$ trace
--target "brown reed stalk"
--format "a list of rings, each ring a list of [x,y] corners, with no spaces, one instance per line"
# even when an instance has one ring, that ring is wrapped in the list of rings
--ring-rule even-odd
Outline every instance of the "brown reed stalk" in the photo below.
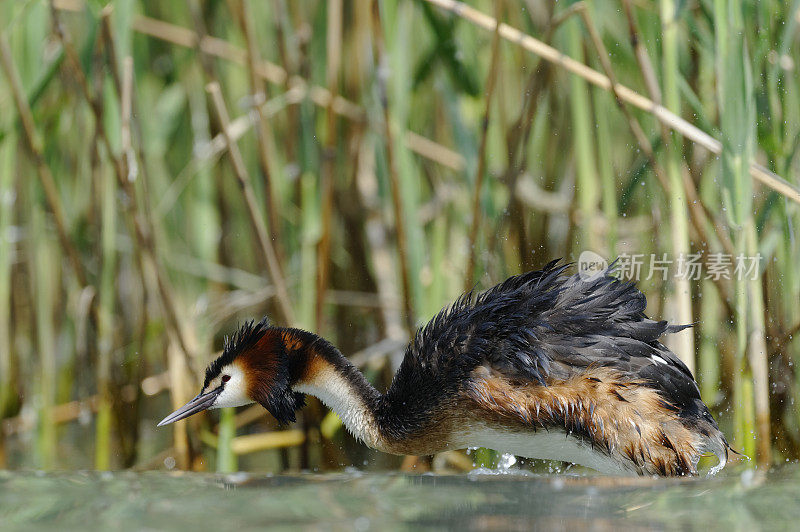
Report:
[[[518,193],[518,179],[527,166],[527,152],[524,148],[528,143],[534,118],[538,109],[539,103],[544,99],[540,96],[546,89],[546,81],[550,74],[550,64],[544,61],[539,61],[534,71],[528,79],[520,112],[516,120],[507,128],[505,139],[508,155],[508,165],[501,179],[509,191],[509,198],[504,221],[510,225],[511,233],[516,239],[520,257],[521,266],[525,271],[533,268],[531,248],[523,214],[524,208]],[[555,28],[568,17],[564,16],[557,21],[549,24],[544,38],[549,41]],[[494,249],[499,239],[496,234],[490,243],[490,250]]]
[[[482,219],[480,201],[486,170],[486,154],[492,99],[496,83],[499,64],[499,45],[500,41],[499,30],[499,21],[502,8],[502,2],[498,0],[495,4],[495,16],[498,21],[492,40],[491,57],[484,98],[484,108],[483,115],[480,125],[480,137],[478,153],[478,162],[472,199],[472,219],[468,236],[467,249],[468,254],[464,285],[465,292],[474,288],[476,252],[476,242],[480,223]]]
[[[271,146],[273,135],[263,107],[259,101],[267,99],[262,77],[258,76],[257,71],[258,67],[262,62],[255,33],[249,0],[241,0],[237,3],[240,18],[240,22],[247,46],[247,70],[254,110],[257,116],[255,128],[258,145],[258,159],[259,167],[264,183],[264,199],[270,234],[279,260],[283,255],[283,249],[280,223],[281,215],[280,202],[274,200],[275,193],[269,155],[271,151]]]
[[[124,62],[133,59],[128,57],[120,58],[117,49],[115,36],[111,21],[113,6],[108,4],[100,13],[102,39],[107,51],[107,59],[110,65],[111,76],[120,101],[121,110],[129,113],[126,119],[124,112],[121,118],[129,123],[122,128],[121,134],[122,146],[121,158],[130,179],[137,179],[141,174],[141,181],[144,191],[142,205],[145,210],[147,219],[153,219],[146,190],[146,186],[149,181],[147,174],[148,166],[141,140],[141,127],[138,120],[139,112],[132,77],[127,88],[124,83],[123,74],[125,69]],[[129,101],[126,101],[125,90],[130,90]],[[140,141],[134,143],[134,135]],[[123,66],[119,64],[122,58]],[[127,111],[124,106],[130,107]],[[141,161],[140,165],[137,161]]]
[[[211,101],[225,137],[232,166],[244,198],[247,212],[251,224],[256,234],[257,239],[267,265],[272,281],[275,286],[279,310],[286,324],[291,325],[295,323],[295,316],[282,271],[264,221],[259,211],[256,198],[251,185],[250,177],[237,145],[229,134],[230,120],[218,82],[212,82],[207,85],[206,89],[211,97]]]
[[[389,338],[398,339],[406,339],[408,335],[403,329],[402,320],[396,304],[402,297],[395,293],[395,266],[392,261],[388,240],[388,230],[382,220],[380,209],[379,185],[375,171],[375,149],[369,137],[362,136],[358,147],[356,172],[357,188],[361,203],[366,211],[365,222],[365,232],[372,268],[375,273],[381,319],[385,335]]]
[[[394,213],[394,219],[401,279],[403,289],[402,298],[406,324],[408,331],[413,332],[416,328],[416,320],[412,295],[411,278],[406,228],[404,217],[405,210],[401,193],[395,151],[395,140],[391,125],[391,117],[385,78],[379,77],[378,82],[380,94],[379,98],[382,111],[389,182]],[[375,2],[372,5],[372,20],[373,42],[375,49],[375,57],[378,64],[384,64],[387,60],[379,3]]]
[[[291,79],[297,72],[297,40],[286,37],[289,32],[286,27],[287,19],[286,13],[288,9],[284,0],[272,0],[272,9],[271,13],[275,32],[275,41],[279,60],[286,74],[287,79]],[[283,147],[285,151],[286,160],[295,161],[298,155],[299,123],[299,108],[292,107],[287,110],[287,133]]]
[[[327,48],[326,74],[327,87],[331,94],[330,104],[326,107],[326,134],[322,153],[321,182],[320,186],[322,195],[320,220],[322,233],[318,243],[316,257],[317,263],[314,317],[317,330],[322,331],[324,303],[329,281],[331,243],[333,227],[333,214],[337,134],[337,122],[332,103],[337,95],[339,84],[338,80],[341,60],[343,5],[341,0],[330,0],[327,4]]]

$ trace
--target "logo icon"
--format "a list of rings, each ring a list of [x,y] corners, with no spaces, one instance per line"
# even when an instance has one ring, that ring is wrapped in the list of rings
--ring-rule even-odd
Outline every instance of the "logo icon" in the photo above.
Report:
[[[580,255],[578,261],[578,272],[581,278],[585,281],[591,280],[603,274],[608,269],[608,261],[600,255],[590,250],[585,250]]]

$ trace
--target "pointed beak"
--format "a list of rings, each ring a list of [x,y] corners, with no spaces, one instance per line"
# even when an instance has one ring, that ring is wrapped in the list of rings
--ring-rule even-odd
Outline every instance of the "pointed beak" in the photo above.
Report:
[[[217,397],[222,392],[222,386],[208,392],[199,394],[186,404],[163,419],[157,426],[160,427],[188,417],[196,413],[207,409],[212,406]]]

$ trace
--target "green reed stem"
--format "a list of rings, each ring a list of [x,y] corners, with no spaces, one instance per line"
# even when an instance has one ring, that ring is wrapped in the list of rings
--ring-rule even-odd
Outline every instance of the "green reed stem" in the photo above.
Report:
[[[236,435],[235,416],[236,412],[235,408],[224,408],[220,410],[220,419],[217,446],[217,472],[232,472],[237,470],[238,466],[238,461],[235,453],[232,448],[232,442]]]
[[[719,340],[723,331],[719,324],[722,317],[722,307],[711,282],[706,280],[701,283],[702,296],[700,300],[700,311],[702,332],[699,343],[698,366],[697,378],[701,391],[701,396],[708,405],[712,407],[719,401],[720,369],[720,358]]]
[[[610,110],[614,108],[613,98],[606,92],[593,87],[592,91],[597,128],[597,141],[598,167],[600,175],[604,221],[607,225],[605,234],[606,246],[610,257],[616,257],[617,229],[618,212],[617,190],[614,166],[612,160],[612,134],[610,129],[611,117]]]
[[[36,345],[39,357],[39,373],[36,385],[39,401],[37,410],[38,422],[35,448],[37,466],[45,470],[54,468],[57,446],[56,426],[53,416],[53,408],[55,404],[57,379],[56,374],[55,333],[53,321],[56,299],[56,292],[59,288],[56,282],[57,276],[55,269],[59,261],[58,256],[53,250],[45,224],[45,216],[42,210],[34,206],[31,216],[31,256],[35,257],[32,274],[37,337]],[[33,198],[39,191],[34,191]]]
[[[320,196],[315,176],[308,171],[301,176],[301,213],[300,282],[298,287],[299,295],[297,306],[298,310],[298,326],[309,330],[313,328],[315,323],[316,265],[317,246],[321,233],[320,206]]]
[[[722,169],[723,199],[733,231],[733,239],[737,254],[745,260],[754,258],[758,251],[754,218],[752,214],[753,191],[748,172],[753,156],[755,136],[755,105],[753,100],[751,69],[743,33],[744,17],[741,6],[721,0],[715,0],[714,7],[718,82],[717,90],[722,136]],[[735,276],[736,300],[737,368],[746,376],[737,376],[734,389],[735,407],[743,411],[738,416],[736,435],[744,445],[745,452],[753,457],[758,446],[757,458],[759,463],[768,462],[770,453],[768,383],[763,314],[763,297],[758,272],[752,277],[742,274]],[[749,360],[749,372],[746,368],[746,355]]]
[[[11,269],[14,257],[11,235],[13,221],[14,207],[14,156],[17,145],[16,135],[12,134],[7,136],[4,142],[0,143],[0,421],[8,414],[13,396],[11,326],[11,297],[12,289]],[[0,434],[0,467],[5,467],[4,453],[2,449],[4,439]]]
[[[757,439],[757,462],[761,465],[768,465],[772,460],[771,451],[770,408],[769,393],[769,370],[767,357],[766,328],[764,317],[764,300],[761,277],[761,262],[760,260],[753,275],[746,278],[747,286],[747,292],[750,305],[748,316],[748,358],[753,376],[755,420]],[[747,257],[751,258],[760,257],[760,252],[754,220],[751,214],[747,219],[746,240]]]
[[[588,84],[581,78],[573,75],[570,79],[570,89],[569,98],[575,161],[577,173],[576,190],[579,218],[578,236],[576,243],[578,252],[585,249],[600,251],[604,248],[600,243],[595,224],[600,193],[599,185],[601,180],[598,174],[592,132],[594,128],[589,100]],[[568,54],[580,62],[584,62],[583,37],[579,20],[574,18],[564,23]]]
[[[688,257],[690,252],[689,233],[689,222],[682,176],[681,138],[672,130],[667,136],[666,164],[669,186],[669,204],[673,258],[676,262]],[[680,115],[679,71],[679,34],[677,4],[674,0],[661,0],[663,71],[663,101],[665,108]],[[686,324],[693,322],[691,302],[692,298],[692,288],[690,280],[687,275],[676,275],[674,279],[673,303],[675,315],[674,319],[679,323]],[[674,339],[677,353],[693,373],[695,368],[694,339],[692,332],[683,332]]]
[[[102,176],[101,234],[102,260],[98,315],[98,365],[97,372],[100,401],[96,420],[95,443],[95,468],[99,470],[109,469],[111,465],[111,436],[112,426],[110,384],[110,374],[113,343],[113,325],[115,309],[116,249],[116,179],[107,166],[101,168]]]
[[[405,51],[413,34],[412,19],[412,5],[405,2],[387,2],[380,4],[379,17],[374,26],[375,36],[380,51],[378,59],[389,66],[391,74],[384,88],[385,93],[381,96],[384,114],[388,176],[396,222],[398,262],[401,266],[401,278],[403,285],[406,320],[409,331],[414,331],[423,306],[420,273],[424,251],[424,236],[416,214],[420,204],[420,182],[410,153],[405,144],[404,135],[411,110],[410,59]]]

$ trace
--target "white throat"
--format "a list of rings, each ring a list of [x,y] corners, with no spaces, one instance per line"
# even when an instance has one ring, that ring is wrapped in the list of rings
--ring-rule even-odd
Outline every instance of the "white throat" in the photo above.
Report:
[[[325,368],[315,374],[310,381],[296,383],[293,387],[294,391],[312,395],[320,399],[327,407],[338,415],[347,429],[353,436],[367,445],[374,448],[379,447],[379,435],[376,422],[372,413],[349,381],[331,368]]]

